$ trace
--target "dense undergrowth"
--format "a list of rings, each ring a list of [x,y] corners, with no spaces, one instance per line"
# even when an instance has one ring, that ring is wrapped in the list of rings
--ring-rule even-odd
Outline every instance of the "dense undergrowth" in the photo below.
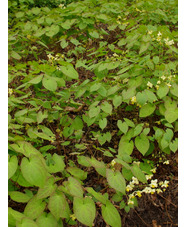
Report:
[[[122,226],[120,214],[126,212],[138,205],[137,198],[146,193],[164,193],[169,184],[169,176],[156,179],[154,174],[164,165],[168,165],[167,156],[177,152],[178,143],[177,136],[178,125],[177,118],[178,75],[177,66],[177,0],[121,1],[108,0],[58,1],[11,0],[9,5],[9,140],[8,162],[9,194],[9,226],[33,226],[43,227],[93,225],[95,219],[100,215],[109,226],[117,227]]]

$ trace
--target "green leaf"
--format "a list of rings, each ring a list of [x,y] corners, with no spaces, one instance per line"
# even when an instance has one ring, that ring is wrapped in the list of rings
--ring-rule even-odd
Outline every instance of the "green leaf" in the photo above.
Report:
[[[47,111],[41,112],[43,111],[39,111],[37,114],[37,123],[40,124],[44,119],[48,117],[48,115]]]
[[[154,104],[149,103],[145,104],[145,105],[141,107],[139,114],[140,117],[146,117],[150,115],[155,111],[156,107]]]
[[[157,91],[157,95],[158,95],[160,99],[166,96],[169,91],[169,87],[165,84],[160,84],[159,89]]]
[[[121,227],[121,218],[117,210],[114,206],[110,201],[107,201],[106,204],[106,206],[102,205],[101,207],[102,213],[102,215],[106,223],[112,227]]]
[[[69,63],[69,64],[65,66],[61,66],[60,68],[61,70],[66,76],[71,78],[72,79],[78,79],[79,77],[78,73],[77,72],[74,68],[72,64]]]
[[[8,161],[8,179],[10,179],[15,173],[17,169],[18,165],[18,160],[16,155],[13,155]]]
[[[75,167],[68,167],[66,170],[72,175],[80,179],[81,180],[85,180],[87,177],[87,172],[84,171],[79,168]]]
[[[93,195],[96,199],[97,200],[101,202],[102,204],[106,204],[107,199],[100,193],[95,191],[94,190],[92,187],[87,187],[86,190],[87,192]]]
[[[41,9],[37,7],[36,8],[32,8],[31,10],[33,14],[38,15],[40,13]]]
[[[92,92],[96,91],[100,88],[102,84],[100,83],[97,83],[93,84],[90,88],[90,92]]]
[[[170,93],[175,96],[178,97],[178,86],[175,82],[174,85],[173,83],[170,89]]]
[[[122,104],[122,97],[117,95],[115,95],[113,99],[113,104],[115,108],[116,108]]]
[[[124,38],[122,38],[117,44],[119,47],[125,45],[126,43],[126,39]]]
[[[101,109],[106,113],[111,114],[112,112],[112,105],[110,104],[106,101],[103,103],[102,102]]]
[[[98,116],[100,112],[100,107],[98,106],[96,107],[92,107],[89,111],[88,113],[90,118],[92,118]]]
[[[135,140],[135,145],[140,152],[141,152],[144,156],[147,151],[148,151],[150,144],[148,139],[147,136],[144,135],[144,134],[140,134],[142,135],[136,137]]]
[[[107,125],[107,118],[102,118],[104,119],[100,119],[99,122],[99,127],[103,130]]]
[[[15,210],[10,207],[8,207],[8,224],[14,226],[16,226],[16,222],[20,222],[22,218],[26,217],[25,216],[24,214],[19,212]]]
[[[77,116],[74,120],[72,124],[72,125],[75,130],[79,130],[83,129],[83,122],[79,116]]]
[[[67,43],[65,39],[62,39],[60,43],[60,45],[62,48],[63,49],[67,47],[68,45],[68,41]]]
[[[45,88],[50,91],[54,91],[52,92],[56,91],[57,87],[57,83],[55,79],[51,77],[46,76],[42,79],[42,83]]]
[[[17,52],[13,51],[11,53],[11,57],[17,60],[20,60],[22,58]]]
[[[147,97],[144,91],[142,92],[138,92],[136,96],[136,100],[138,104],[143,105],[146,103],[147,99]]]
[[[36,84],[40,83],[43,77],[43,75],[40,75],[35,77],[29,81],[27,82],[31,84]]]
[[[169,146],[171,150],[175,153],[177,151],[178,147],[178,139],[177,138],[172,142],[171,142]]]
[[[92,157],[90,161],[91,165],[95,168],[98,173],[104,177],[106,177],[106,170],[105,163],[101,161],[102,162],[97,161],[96,159]]]
[[[164,114],[165,115],[165,119],[170,123],[171,123],[175,122],[178,118],[178,109],[170,108],[166,110]]]
[[[43,212],[37,219],[36,222],[39,227],[57,227],[58,225],[57,221],[54,216],[50,213]]]
[[[121,138],[120,142],[119,143],[118,154],[119,156],[123,156],[123,154],[126,154],[131,155],[132,153],[134,148],[134,144],[132,140],[131,141],[124,139]]]
[[[35,195],[27,204],[24,210],[24,214],[28,217],[32,219],[34,219],[38,217],[39,217],[39,216],[44,210],[46,206],[46,202],[43,202],[40,198],[39,201]]]
[[[22,217],[24,218],[20,220],[22,221],[18,223],[17,222],[16,227],[38,227],[38,225],[36,224],[37,223],[32,220],[26,217]]]
[[[48,204],[48,208],[53,215],[58,221],[60,217],[63,218],[69,218],[70,212],[69,206],[63,193],[61,192],[56,192],[51,196],[50,196]]]
[[[140,54],[147,50],[150,44],[149,42],[145,42],[147,43],[142,43],[142,45],[140,45],[140,49],[139,54]]]
[[[92,199],[89,197],[82,198],[74,197],[73,206],[73,210],[76,217],[78,221],[82,222],[81,223],[90,227],[92,227],[96,214],[96,208],[94,203]]]
[[[49,172],[51,173],[55,173],[63,171],[65,167],[65,164],[62,157],[59,155],[55,153],[54,154],[52,158],[52,159],[54,162],[54,164],[50,164],[48,167]]]
[[[58,185],[54,184],[55,180],[54,181],[54,177],[49,177],[51,178],[48,178],[44,186],[39,188],[37,195],[37,199],[43,199],[48,197],[49,196],[56,190],[57,186]]]
[[[128,126],[126,122],[122,122],[121,120],[118,120],[117,123],[118,128],[125,134],[126,134],[128,130]]]
[[[137,179],[143,183],[147,183],[147,181],[145,175],[141,170],[137,164],[134,164],[132,168],[131,166],[131,170],[134,175]]]
[[[154,56],[153,59],[154,64],[158,64],[159,62],[159,57],[158,56]]]
[[[147,98],[147,102],[148,101],[152,103],[157,100],[157,98],[155,94],[151,91],[147,89],[145,90],[144,91],[144,92]]]
[[[125,121],[129,127],[135,127],[135,124],[133,123],[134,122],[126,118],[124,118]]]
[[[31,155],[29,161],[28,159],[24,157],[22,160],[21,165],[21,170],[24,177],[29,183],[36,186],[43,187],[46,181],[47,173],[46,169],[41,159],[36,155]]]
[[[26,194],[23,193],[18,191],[13,191],[9,193],[11,199],[16,202],[22,203],[26,203],[32,198]]]
[[[68,190],[69,194],[73,195],[71,196],[76,196],[80,198],[84,197],[83,196],[83,189],[79,181],[72,177],[69,177],[68,180],[68,184],[67,182],[66,189]]]
[[[135,96],[136,92],[136,88],[134,87],[132,87],[127,90],[123,90],[122,95],[124,101],[128,101],[131,97]]]
[[[124,194],[125,196],[125,192],[126,184],[125,180],[122,175],[119,171],[113,172],[114,171],[110,169],[106,169],[106,177],[109,185],[116,190]]]
[[[91,31],[93,32],[89,32],[89,35],[93,37],[94,38],[99,38],[99,33],[95,31]]]

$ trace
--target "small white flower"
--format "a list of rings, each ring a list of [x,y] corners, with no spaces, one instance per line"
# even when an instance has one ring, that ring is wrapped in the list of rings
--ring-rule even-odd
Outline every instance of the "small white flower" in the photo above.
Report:
[[[162,77],[161,75],[161,79],[164,80],[167,78],[163,75]]]
[[[158,82],[157,80],[157,84],[161,84],[161,83],[160,79]]]
[[[133,206],[134,202],[135,201],[130,200],[128,200],[128,205],[132,204]]]
[[[152,30],[148,30],[148,34],[152,34],[153,31]]]
[[[133,193],[129,195],[129,198],[130,200],[135,197],[134,193]]]
[[[132,179],[132,183],[137,184],[139,184],[139,182],[137,178],[133,176]]]
[[[158,37],[163,35],[162,34],[160,31],[159,31],[157,35]]]
[[[134,161],[133,160],[133,164],[137,164],[139,167],[140,163],[138,160],[138,162]]]
[[[64,4],[60,4],[59,7],[59,8],[63,8],[64,6]]]
[[[150,181],[152,182],[148,185],[152,188],[154,188],[158,186],[157,181],[157,179],[153,180]]]
[[[161,189],[160,189],[156,189],[156,191],[158,194],[163,192],[162,191]]]
[[[136,96],[134,96],[130,98],[131,100],[132,105],[133,104],[136,103]]]
[[[167,160],[162,163],[168,165],[169,164],[169,160]]]
[[[130,184],[126,186],[126,191],[128,191],[128,192],[133,190],[133,188],[131,184]]]
[[[8,89],[8,94],[11,95],[13,94],[13,89],[9,88]]]
[[[141,191],[146,193],[148,193],[146,194],[151,193],[151,189],[152,191],[151,187],[146,187]]]
[[[172,85],[169,83],[167,83],[167,86],[170,88]]]
[[[149,170],[153,173],[156,173],[156,168]]]
[[[153,84],[152,83],[148,81],[147,86],[151,88],[153,87]]]
[[[168,183],[169,185],[169,181],[165,180],[163,184],[162,183],[161,187],[165,187],[165,188],[169,186]]]
[[[111,163],[112,167],[113,166],[116,164],[115,160],[112,160]]]
[[[115,53],[113,55],[114,57],[118,57],[119,55]]]
[[[153,177],[152,173],[151,175],[146,175],[146,179],[149,180]]]

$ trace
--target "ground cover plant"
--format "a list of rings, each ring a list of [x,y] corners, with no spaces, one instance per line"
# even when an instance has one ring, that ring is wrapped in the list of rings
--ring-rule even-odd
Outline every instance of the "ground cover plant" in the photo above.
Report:
[[[106,0],[101,1],[93,0],[76,1],[22,0],[10,0],[9,5],[9,80],[8,88],[9,100],[9,139],[8,162],[9,226],[27,227],[88,226],[109,226],[113,227],[128,226],[151,226],[156,227],[159,218],[161,226],[171,226],[176,225],[177,207],[174,203],[177,199],[176,190],[177,183],[178,113],[177,25],[177,0],[122,1]],[[142,215],[136,224],[132,222],[133,211],[137,212],[147,199],[159,210],[167,214],[166,218],[154,216],[148,221]],[[169,187],[175,200],[166,197]],[[166,207],[162,205],[160,198],[166,201]],[[167,206],[173,206],[172,210],[167,211]],[[153,208],[149,205],[149,212],[153,212]]]

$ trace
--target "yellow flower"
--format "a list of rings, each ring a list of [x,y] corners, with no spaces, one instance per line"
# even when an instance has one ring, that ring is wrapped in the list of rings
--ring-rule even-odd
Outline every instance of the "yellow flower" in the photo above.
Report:
[[[130,184],[126,186],[126,191],[128,192],[133,190],[133,187],[132,186],[134,185]]]
[[[136,191],[136,195],[139,197],[141,197],[142,196],[141,191]]]
[[[73,221],[77,220],[76,219],[75,214],[71,214],[70,216]]]

